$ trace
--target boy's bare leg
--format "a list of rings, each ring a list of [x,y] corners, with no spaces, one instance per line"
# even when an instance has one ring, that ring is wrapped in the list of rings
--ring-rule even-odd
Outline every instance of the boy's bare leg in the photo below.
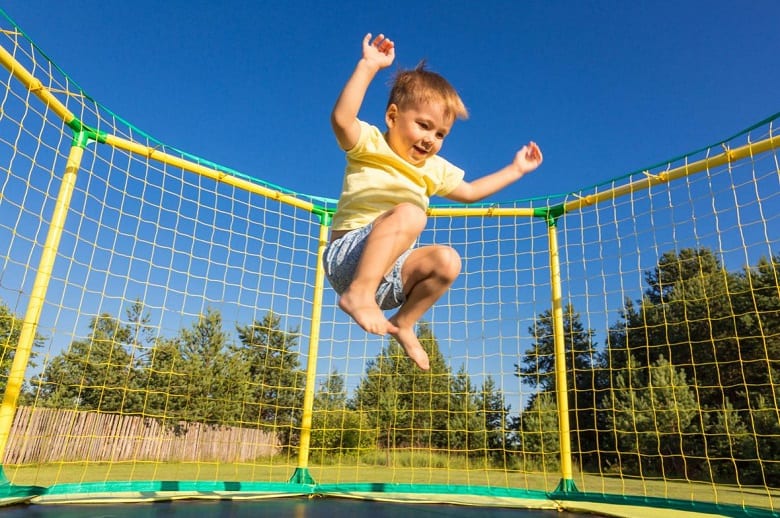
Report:
[[[365,331],[380,335],[399,333],[398,327],[389,321],[376,303],[376,291],[382,278],[391,268],[402,253],[410,248],[425,227],[426,215],[420,208],[410,204],[401,204],[384,213],[375,220],[371,231],[367,238],[364,250],[352,281],[348,289],[342,293],[338,301],[339,307],[353,318]]]
[[[449,288],[460,273],[461,265],[460,257],[455,250],[447,246],[428,246],[414,250],[404,262],[403,271],[403,279],[407,294],[406,301],[390,319],[391,323],[397,326],[397,331],[391,333],[412,360],[423,370],[428,370],[430,366],[428,355],[422,347],[414,329],[415,325],[424,314]]]

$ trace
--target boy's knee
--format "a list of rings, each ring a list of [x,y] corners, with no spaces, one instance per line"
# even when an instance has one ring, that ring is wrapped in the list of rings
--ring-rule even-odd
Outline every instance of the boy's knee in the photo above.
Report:
[[[461,258],[457,251],[451,247],[447,246],[438,247],[437,254],[437,266],[436,270],[438,275],[451,282],[455,280],[461,271]]]
[[[427,215],[425,211],[416,205],[405,202],[396,206],[391,210],[395,215],[400,217],[410,226],[416,226],[423,230],[427,222]]]

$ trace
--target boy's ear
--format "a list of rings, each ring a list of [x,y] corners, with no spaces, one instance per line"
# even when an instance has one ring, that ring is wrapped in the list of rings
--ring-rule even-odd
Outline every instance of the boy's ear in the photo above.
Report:
[[[387,107],[386,114],[386,124],[389,129],[394,126],[396,119],[398,115],[398,108],[396,104],[391,104]]]

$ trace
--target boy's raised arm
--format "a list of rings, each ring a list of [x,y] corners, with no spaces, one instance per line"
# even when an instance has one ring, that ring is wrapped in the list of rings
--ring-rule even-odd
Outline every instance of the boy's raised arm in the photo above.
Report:
[[[513,162],[500,170],[469,182],[464,181],[445,197],[449,200],[465,203],[470,203],[481,200],[497,192],[536,169],[543,162],[543,156],[540,147],[534,142],[530,142],[516,153]]]
[[[356,144],[360,135],[360,128],[357,117],[368,87],[378,71],[391,65],[395,56],[394,43],[380,33],[372,42],[370,33],[363,38],[363,54],[352,75],[344,87],[333,109],[331,116],[331,123],[338,142],[342,149],[349,150]]]

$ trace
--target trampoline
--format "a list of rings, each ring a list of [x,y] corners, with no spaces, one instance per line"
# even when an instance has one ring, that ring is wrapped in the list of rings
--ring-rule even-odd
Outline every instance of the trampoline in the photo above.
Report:
[[[0,307],[0,517],[296,517],[365,516],[544,517],[605,516],[633,518],[728,516],[778,517],[779,485],[776,369],[780,265],[777,211],[780,142],[778,113],[728,139],[644,170],[569,194],[486,205],[429,206],[429,222],[419,244],[452,243],[462,256],[462,275],[416,331],[432,360],[429,372],[414,370],[397,342],[360,332],[327,291],[322,259],[337,201],[287,189],[163,144],[100,105],[60,69],[0,10],[0,211]],[[597,332],[610,339],[603,350]]]
[[[241,518],[264,516],[306,518],[315,518],[371,516],[375,518],[393,518],[404,516],[419,518],[436,517],[476,518],[488,515],[497,518],[509,517],[538,518],[573,518],[587,515],[553,510],[520,510],[512,508],[490,508],[461,506],[442,504],[409,504],[336,498],[319,498],[295,497],[258,501],[246,501],[226,500],[212,501],[192,500],[161,502],[128,505],[124,504],[30,505],[8,507],[0,512],[4,518],[86,518],[90,517],[125,518],[199,517],[203,516]]]

